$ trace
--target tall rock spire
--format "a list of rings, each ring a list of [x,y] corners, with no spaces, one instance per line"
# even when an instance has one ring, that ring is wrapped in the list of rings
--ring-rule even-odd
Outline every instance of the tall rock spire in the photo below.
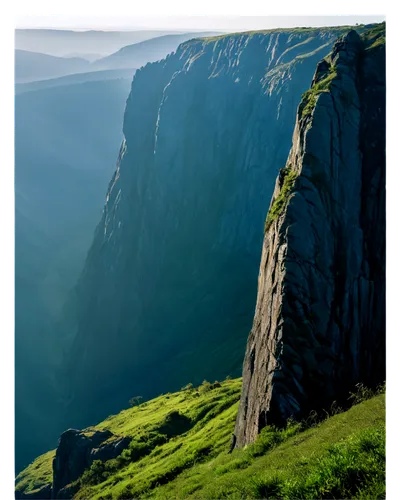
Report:
[[[372,386],[384,379],[385,338],[385,55],[384,30],[382,26],[360,37],[354,30],[338,40],[329,56],[318,64],[310,90],[305,93],[298,109],[292,147],[285,167],[279,173],[266,222],[258,285],[258,295],[253,325],[248,341],[243,370],[243,388],[235,432],[238,447],[254,441],[262,428],[270,424],[281,424],[290,416],[301,417],[313,409],[328,407],[334,401],[345,397],[358,381]]]

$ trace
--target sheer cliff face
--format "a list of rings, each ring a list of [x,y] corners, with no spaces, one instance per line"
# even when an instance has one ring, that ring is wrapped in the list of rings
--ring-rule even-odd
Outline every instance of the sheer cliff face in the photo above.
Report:
[[[278,169],[287,159],[296,111],[301,94],[308,88],[318,60],[329,52],[341,30],[324,29],[274,32],[191,41],[181,45],[176,53],[161,62],[147,65],[135,74],[125,113],[123,142],[116,171],[109,186],[103,217],[97,229],[82,276],[68,308],[77,310],[77,320],[68,332],[74,340],[65,365],[79,426],[83,407],[87,413],[87,420],[101,417],[121,407],[133,395],[150,396],[165,390],[173,390],[190,381],[195,383],[238,373],[242,360],[242,345],[252,324],[263,223]]]
[[[292,147],[285,167],[278,176],[266,223],[258,285],[258,294],[253,326],[248,342],[243,371],[243,389],[235,431],[238,447],[252,442],[266,424],[280,424],[290,416],[301,417],[313,409],[326,408],[335,400],[347,396],[357,382],[372,385],[384,380],[385,308],[385,55],[384,30],[383,26],[360,37],[353,31],[336,43],[330,56],[318,64],[311,90],[306,93],[298,109]]]

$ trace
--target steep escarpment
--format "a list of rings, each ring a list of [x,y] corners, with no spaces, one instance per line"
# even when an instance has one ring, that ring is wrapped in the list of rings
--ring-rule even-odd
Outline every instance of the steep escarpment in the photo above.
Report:
[[[331,54],[318,64],[310,90],[305,93],[298,109],[292,147],[285,168],[279,172],[266,223],[259,277],[257,302],[253,325],[248,341],[243,370],[243,388],[235,432],[238,447],[254,441],[262,428],[270,424],[281,424],[290,416],[300,417],[313,409],[326,408],[347,395],[352,386],[359,382],[372,386],[385,378],[385,26],[380,25],[360,36],[353,30],[335,44]]]
[[[66,354],[65,379],[68,386],[68,426],[81,426],[118,409],[133,395],[149,396],[181,387],[184,383],[219,378],[239,372],[243,355],[242,348],[253,314],[263,222],[277,172],[287,157],[297,105],[301,95],[308,87],[318,60],[330,52],[334,39],[347,28],[280,30],[190,41],[181,45],[176,53],[157,63],[149,64],[135,74],[125,113],[123,142],[116,171],[110,184],[102,219],[96,231],[83,273],[67,309],[71,321],[65,329],[72,346]]]

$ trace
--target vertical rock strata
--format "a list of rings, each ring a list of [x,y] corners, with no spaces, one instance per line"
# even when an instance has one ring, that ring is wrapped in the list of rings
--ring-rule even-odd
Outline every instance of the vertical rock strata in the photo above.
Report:
[[[253,442],[264,425],[281,424],[290,416],[301,417],[313,409],[326,408],[334,401],[346,397],[356,383],[361,382],[371,386],[383,380],[385,375],[385,35],[383,25],[360,36],[353,30],[337,41],[330,55],[318,64],[310,90],[305,93],[298,109],[292,147],[285,167],[278,176],[266,222],[258,285],[258,294],[253,325],[248,341],[243,370],[243,389],[236,426],[237,447]]]
[[[109,185],[103,216],[94,236],[83,273],[69,305],[71,324],[66,329],[72,345],[67,354],[64,369],[71,403],[65,425],[81,427],[120,409],[133,394],[150,397],[164,391],[178,389],[187,383],[239,374],[243,356],[243,342],[252,323],[263,222],[278,170],[287,158],[298,101],[308,87],[318,61],[329,53],[336,38],[345,28],[318,29],[279,30],[263,33],[240,34],[186,42],[163,61],[147,65],[136,72],[126,107],[123,130],[125,138],[115,174]]]

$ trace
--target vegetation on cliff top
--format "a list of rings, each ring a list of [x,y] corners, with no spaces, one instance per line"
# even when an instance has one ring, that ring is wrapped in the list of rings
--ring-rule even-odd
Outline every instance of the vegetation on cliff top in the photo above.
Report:
[[[328,72],[325,77],[316,83],[302,95],[302,99],[299,107],[299,111],[301,115],[301,118],[305,118],[310,117],[315,106],[319,95],[323,92],[328,92],[332,82],[337,76],[336,69],[329,56],[325,59],[329,65],[330,64]],[[385,35],[386,23],[384,22],[374,26],[361,34],[361,39],[366,49],[373,49],[385,45]]]
[[[330,32],[337,33],[339,37],[339,35],[345,32],[355,28],[360,30],[365,29],[365,25],[359,25],[355,27],[353,26],[344,26],[322,27],[308,27],[286,28],[276,28],[260,30],[254,30],[243,32],[229,33],[225,34],[206,37],[199,39],[194,39],[184,43],[188,43],[201,40],[201,41],[210,42],[221,40],[228,37],[250,36],[257,35],[265,35],[277,33],[297,33],[312,34],[318,32],[324,33],[329,31]]]
[[[383,498],[385,486],[385,408],[384,393],[371,397],[372,393],[359,390],[354,398],[356,405],[346,412],[338,413],[334,407],[330,417],[322,421],[313,415],[304,423],[289,421],[285,429],[279,430],[273,427],[264,428],[257,441],[243,449],[228,453],[236,416],[241,385],[240,378],[212,384],[205,382],[198,388],[188,387],[177,393],[164,395],[110,417],[100,424],[90,429],[110,429],[113,433],[134,437],[131,446],[116,459],[103,463],[96,461],[78,481],[79,489],[74,498],[78,499],[173,498],[264,498],[271,495],[276,498]],[[40,457],[17,477],[17,491],[31,492],[51,481],[52,451]]]
[[[384,45],[386,41],[386,23],[384,22],[376,25],[372,28],[361,35],[361,38],[365,45],[367,49],[373,49],[380,46]]]

